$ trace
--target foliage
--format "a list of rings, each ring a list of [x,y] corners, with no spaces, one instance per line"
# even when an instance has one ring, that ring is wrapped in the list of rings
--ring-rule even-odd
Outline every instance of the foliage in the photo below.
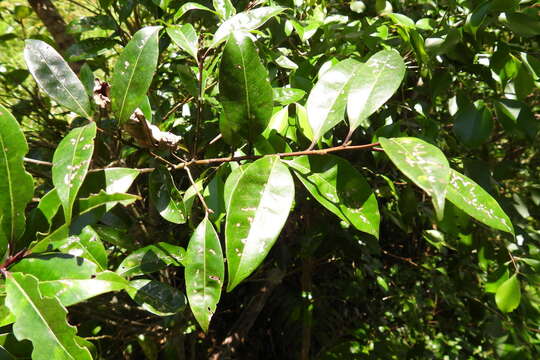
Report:
[[[529,0],[355,1],[268,0],[264,1],[220,0],[191,2],[176,0],[102,1],[83,3],[65,30],[77,41],[62,54],[26,5],[0,5],[1,49],[24,45],[24,65],[4,55],[0,69],[0,240],[2,287],[0,300],[1,350],[8,358],[99,359],[218,359],[222,358],[381,359],[422,358],[535,359],[540,355],[540,181],[538,125],[540,74],[540,19],[537,2]]]

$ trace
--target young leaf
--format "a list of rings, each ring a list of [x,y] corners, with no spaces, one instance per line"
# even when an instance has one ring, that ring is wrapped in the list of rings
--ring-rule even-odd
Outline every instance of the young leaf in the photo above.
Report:
[[[86,259],[68,254],[56,253],[33,255],[22,259],[9,269],[12,272],[20,272],[32,275],[41,281],[51,280],[74,279],[90,279],[98,272],[98,268],[96,264]]]
[[[443,219],[445,198],[450,177],[450,168],[447,160],[444,154],[436,147],[418,138],[402,137],[404,138],[379,138],[380,143],[385,152],[396,167],[429,195],[432,197],[432,201],[439,219]]]
[[[68,109],[86,118],[92,118],[93,110],[89,97],[83,85],[74,72],[56,50],[46,43],[40,40],[26,40],[26,45],[24,51],[24,57],[29,70],[32,75],[40,87],[54,100]]]
[[[53,157],[52,180],[63,207],[67,225],[71,222],[73,206],[78,192],[88,171],[94,148],[94,139],[96,135],[96,124],[93,122],[85,126],[73,129],[59,144],[55,152]]]
[[[520,284],[516,274],[515,274],[499,286],[497,290],[495,298],[497,306],[502,312],[511,312],[516,309],[519,305],[521,298],[521,293]]]
[[[186,267],[185,272],[186,292],[192,312],[203,330],[207,332],[210,320],[216,308],[221,295],[221,290],[224,279],[224,268],[223,255],[218,235],[214,229],[210,220],[206,216],[195,230],[190,240],[186,254]]]
[[[253,272],[262,262],[272,247],[283,227],[290,211],[294,196],[294,182],[288,168],[275,156],[267,156],[256,161],[249,166],[239,180],[232,193],[226,220],[226,250],[229,276],[228,291],[230,291]]]
[[[219,87],[221,101],[224,111],[224,115],[220,122],[220,129],[226,142],[230,144],[237,144],[240,137],[252,142],[265,129],[272,114],[272,88],[267,77],[267,72],[260,60],[255,46],[251,38],[244,33],[235,32],[228,40],[224,50],[220,66]]]
[[[71,279],[39,281],[39,288],[42,295],[46,297],[56,297],[64,307],[70,306],[84,301],[104,293],[126,289],[129,283],[127,280],[115,273],[108,271],[96,274],[95,278],[87,279]]]
[[[145,279],[138,279],[130,282],[126,289],[126,290],[130,297],[144,309],[158,316],[166,316],[173,315],[183,310],[186,305],[186,298],[179,290],[168,285],[157,281]]]
[[[21,237],[25,230],[25,209],[28,202],[32,199],[33,191],[33,177],[25,171],[23,158],[28,151],[28,146],[23,133],[16,119],[0,104],[0,255],[2,257],[9,243],[13,243]]]
[[[323,135],[344,119],[344,115],[347,102],[347,91],[352,79],[356,77],[363,68],[361,63],[352,59],[346,59],[334,65],[327,71],[322,74],[310,93],[306,105],[309,123],[313,134],[312,145],[316,143]]]
[[[241,32],[254,30],[261,26],[271,18],[279,14],[285,10],[285,8],[277,6],[271,6],[267,7],[262,7],[242,12],[230,18],[220,25],[214,35],[214,37],[210,47],[215,47],[228,38],[232,34],[236,32]]]
[[[403,79],[405,72],[405,65],[403,59],[396,50],[383,50],[370,57],[366,64],[362,66],[360,70],[351,82],[347,102],[347,109],[351,134],[359,126],[363,126],[367,128],[369,124],[367,120],[369,116],[382,106],[394,93],[399,87]]]
[[[13,273],[8,275],[6,282],[7,297],[6,304],[17,320],[13,326],[13,332],[18,340],[29,339],[33,344],[32,360],[62,360],[66,359],[91,360],[91,356],[88,349],[79,345],[76,336],[76,328],[68,323],[66,318],[67,310],[61,304],[57,298],[45,298],[40,293],[38,279],[32,276],[19,273]]]
[[[198,62],[198,37],[196,32],[193,26],[188,23],[188,24],[172,26],[167,28],[166,30],[171,39],[173,40],[176,45],[189,54]]]
[[[452,169],[449,184],[447,188],[446,198],[459,208],[477,220],[493,228],[514,234],[513,226],[509,218],[492,196],[472,180],[464,175]]]
[[[144,247],[133,252],[123,260],[116,271],[120,275],[126,277],[134,276],[151,273],[165,268],[168,266],[181,266],[185,256],[185,248],[162,242],[157,243],[157,244]]]
[[[122,52],[118,59],[114,68],[110,92],[112,104],[112,110],[117,116],[120,123],[127,121],[134,111],[142,102],[150,86],[157,65],[158,55],[158,33],[161,28],[160,26],[154,26],[150,27],[146,27],[138,31]]]
[[[171,174],[165,168],[160,168],[150,174],[149,181],[149,194],[152,202],[162,217],[168,221],[178,224],[186,223],[186,212],[181,194],[174,183]]]
[[[294,169],[295,173],[306,188],[319,203],[343,220],[351,224],[359,230],[378,237],[379,231],[380,216],[376,198],[365,178],[346,160],[332,155],[324,156],[302,156],[286,163]]]

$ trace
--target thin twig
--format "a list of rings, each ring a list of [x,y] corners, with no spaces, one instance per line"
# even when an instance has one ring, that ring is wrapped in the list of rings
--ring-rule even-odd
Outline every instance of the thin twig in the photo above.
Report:
[[[48,166],[52,167],[53,165],[53,163],[51,162],[34,159],[29,158],[25,157],[22,159],[26,162],[35,164],[40,165]]]
[[[206,216],[210,215],[208,214],[213,214],[213,210],[209,209],[202,195],[199,190],[197,185],[194,180],[188,165],[184,167],[188,175],[190,181],[195,190],[196,193],[205,211]]]

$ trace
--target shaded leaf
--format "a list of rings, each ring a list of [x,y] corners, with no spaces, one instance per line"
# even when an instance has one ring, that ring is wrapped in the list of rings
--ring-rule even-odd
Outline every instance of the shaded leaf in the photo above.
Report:
[[[127,168],[107,168],[102,170],[88,173],[82,186],[79,195],[81,197],[85,197],[104,191],[108,194],[123,193],[127,192],[139,174],[139,170]],[[116,202],[105,203],[106,212],[110,210],[116,205]]]
[[[16,119],[0,104],[0,255],[2,257],[8,246],[8,243],[15,243],[23,234],[25,230],[25,210],[27,203],[31,200],[34,190],[33,185],[33,179],[31,175],[25,171],[23,158],[28,151],[28,146],[23,133]]]
[[[59,104],[76,113],[87,118],[92,118],[93,110],[89,97],[83,85],[74,72],[56,50],[46,43],[40,40],[26,40],[26,44],[24,52],[24,57],[30,72],[40,87],[53,99]]]
[[[135,109],[141,104],[149,88],[156,69],[158,57],[158,33],[161,28],[160,26],[144,27],[136,33],[120,55],[114,67],[111,85],[110,95],[112,103],[112,110],[117,116],[120,123],[126,122],[132,114]]]
[[[65,138],[61,141],[56,150],[53,157],[52,180],[60,200],[64,209],[64,213],[67,225],[71,222],[73,206],[78,192],[88,171],[94,148],[94,139],[96,135],[96,124],[93,122],[88,125],[71,130]]]
[[[491,112],[484,106],[480,105],[478,106],[471,104],[459,111],[456,115],[453,130],[459,140],[464,144],[470,147],[478,147],[490,138],[493,127],[493,122]]]
[[[78,344],[75,327],[69,325],[66,319],[67,311],[61,304],[57,298],[43,298],[40,292],[38,280],[34,276],[17,273],[9,274],[6,282],[7,292],[6,304],[17,320],[13,326],[13,331],[18,340],[29,339],[33,344],[32,360],[62,360],[66,359],[91,360],[91,356],[88,350]]]
[[[128,255],[121,263],[116,271],[120,275],[126,277],[135,276],[155,272],[165,268],[168,266],[182,266],[185,256],[185,249],[178,246],[163,242],[160,242],[154,245],[150,245],[135,251]]]
[[[265,129],[272,114],[272,88],[267,77],[267,72],[260,60],[255,46],[251,38],[244,33],[237,32],[232,35],[227,42],[223,54],[220,67],[219,85],[220,97],[224,111],[224,115],[220,121],[220,129],[225,140],[230,144],[237,144],[240,137],[252,142]]]
[[[172,315],[183,310],[186,305],[186,299],[183,293],[167,284],[152,280],[144,279],[131,281],[126,289],[127,292],[133,300],[139,304],[144,309],[158,316],[165,316]]]
[[[262,262],[272,247],[280,233],[289,214],[294,197],[294,183],[288,168],[275,156],[267,156],[256,161],[250,165],[242,175],[232,193],[226,220],[226,250],[229,276],[228,291],[230,291],[253,272]]]
[[[174,183],[171,174],[164,168],[159,168],[150,174],[149,181],[149,195],[152,202],[161,216],[168,221],[178,224],[186,223],[186,212],[181,194]]]
[[[511,312],[516,309],[519,305],[521,300],[521,293],[520,284],[515,273],[512,277],[502,283],[498,288],[496,292],[495,298],[497,306],[502,312]]]
[[[306,188],[319,203],[343,220],[351,224],[359,230],[378,237],[379,231],[380,216],[376,198],[365,178],[345,159],[331,155],[323,156],[302,156],[287,162]]]
[[[124,193],[114,193],[110,194],[102,190],[97,194],[95,194],[87,198],[83,198],[79,199],[79,210],[81,214],[87,212],[104,205],[108,205],[113,204],[120,203],[124,206],[131,204],[136,201],[142,199],[137,195],[130,194]]]
[[[396,167],[429,195],[432,197],[432,201],[439,219],[443,219],[445,198],[450,177],[450,168],[447,160],[444,154],[436,147],[418,138],[403,137],[401,138],[379,138],[380,143],[385,152]]]
[[[65,241],[59,242],[57,248],[61,251],[68,254],[84,258],[89,260],[98,266],[98,270],[101,271],[106,270],[108,261],[106,250],[97,233],[91,226],[86,226],[78,236],[69,236]]]
[[[211,223],[206,216],[196,229],[191,237],[187,250],[185,259],[186,267],[185,272],[186,292],[192,312],[203,330],[207,332],[210,320],[215,311],[221,295],[221,290],[224,279],[224,266],[223,255],[219,238]]]
[[[183,4],[177,11],[174,16],[174,22],[178,21],[183,15],[189,11],[194,10],[202,10],[217,14],[216,12],[203,5],[196,3],[192,2],[188,2],[188,3]]]

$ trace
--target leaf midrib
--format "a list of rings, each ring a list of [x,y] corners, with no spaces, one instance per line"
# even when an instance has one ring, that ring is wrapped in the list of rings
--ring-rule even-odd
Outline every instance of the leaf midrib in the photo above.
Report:
[[[9,161],[6,154],[4,140],[3,136],[0,133],[0,151],[4,159],[6,166],[6,173],[9,192],[9,199],[11,216],[10,233],[10,241],[14,241],[15,231],[15,209],[13,192],[10,167]]]

